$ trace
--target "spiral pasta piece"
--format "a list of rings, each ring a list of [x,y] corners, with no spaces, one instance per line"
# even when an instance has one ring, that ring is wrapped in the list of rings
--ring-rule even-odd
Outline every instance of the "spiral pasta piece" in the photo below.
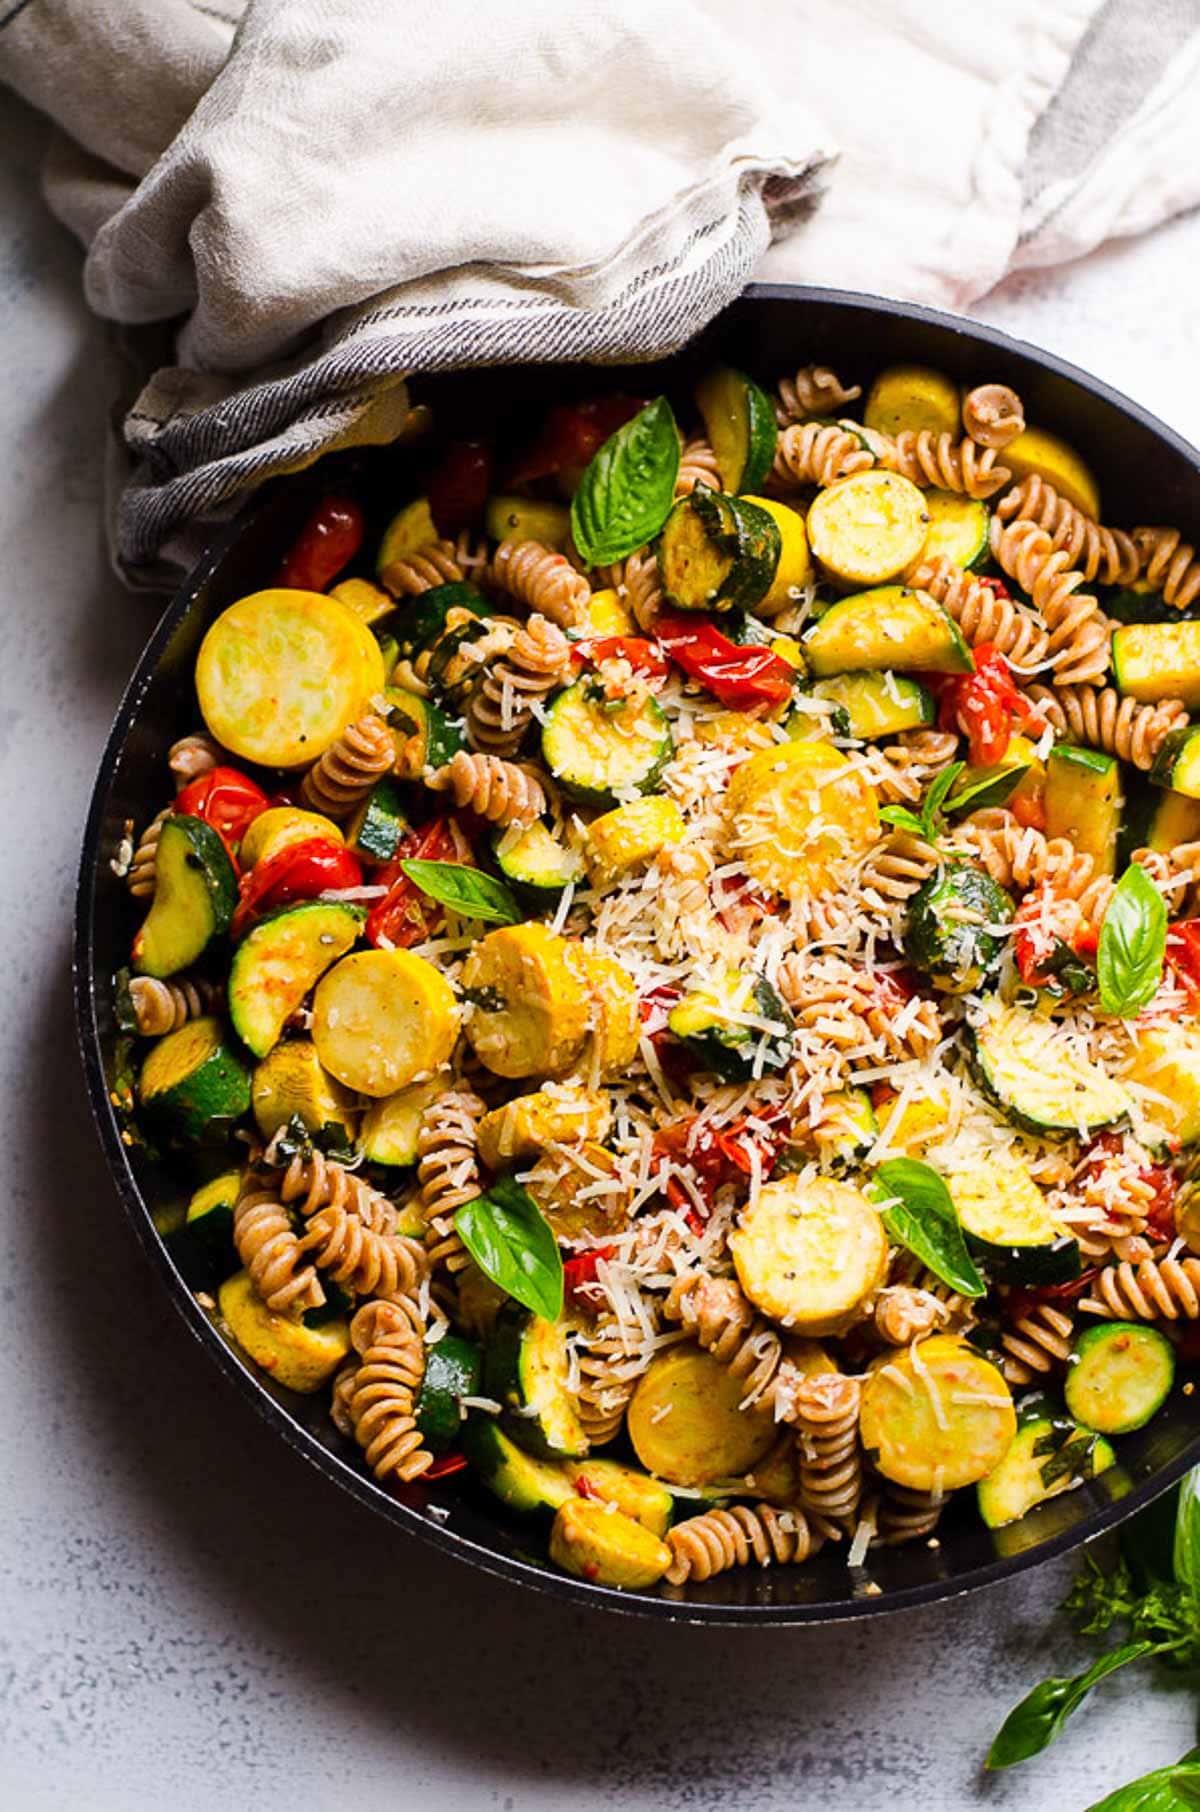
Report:
[[[1142,559],[1132,536],[1103,526],[1057,492],[1054,487],[1038,474],[1030,474],[996,500],[996,513],[1003,521],[1018,519],[1033,522],[1049,534],[1053,548],[1066,554],[1068,565],[1081,571],[1085,582],[1130,585],[1138,578]]]
[[[1074,1327],[1073,1316],[1049,1303],[1035,1302],[1002,1331],[1000,1342],[1002,1350],[1001,1369],[1007,1382],[1021,1387],[1066,1365],[1071,1352]]]
[[[891,912],[900,909],[937,868],[942,858],[934,845],[908,831],[892,830],[874,846],[860,864],[856,878],[858,888],[869,902],[876,900]]]
[[[288,1163],[279,1181],[280,1200],[307,1221],[325,1207],[354,1215],[372,1232],[382,1235],[392,1234],[396,1225],[396,1210],[389,1199],[336,1161],[328,1158],[315,1146],[309,1151],[296,1154]],[[271,1144],[265,1155],[265,1162],[271,1164],[274,1148]]]
[[[1115,688],[1081,684],[1051,687],[1037,684],[1027,687],[1027,694],[1057,733],[1075,743],[1107,751],[1143,770],[1149,770],[1167,735],[1189,721],[1188,707],[1177,699],[1164,699],[1153,705],[1122,697]]]
[[[698,486],[719,490],[721,486],[720,472],[716,456],[710,444],[702,437],[694,437],[683,444],[675,492],[677,498],[690,494]]]
[[[306,1258],[287,1211],[270,1181],[252,1172],[244,1176],[234,1210],[233,1237],[236,1250],[257,1294],[274,1313],[298,1315],[325,1302],[325,1294],[314,1266]]]
[[[781,1338],[752,1307],[735,1280],[695,1272],[678,1279],[669,1292],[662,1308],[667,1319],[676,1321],[745,1387],[745,1406],[764,1413],[775,1414],[778,1407],[776,1389],[783,1357]]]
[[[494,755],[459,750],[448,764],[424,776],[426,785],[433,791],[449,791],[458,809],[471,809],[490,822],[502,825],[528,826],[546,811],[548,803],[546,791],[536,774],[529,769]]]
[[[1034,827],[1022,826],[1010,810],[1000,807],[976,811],[961,821],[952,838],[956,847],[977,856],[1000,887],[1025,891],[1046,882],[1067,898],[1080,898],[1094,878],[1094,859],[1064,838],[1048,839]]]
[[[1200,563],[1193,546],[1184,542],[1178,529],[1167,527],[1142,526],[1134,529],[1132,538],[1139,558],[1141,576],[1172,605],[1183,611],[1200,595]]]
[[[566,556],[535,540],[506,540],[499,545],[493,557],[490,570],[493,583],[563,630],[579,627],[584,620],[591,591],[587,579],[575,570]]]
[[[209,772],[225,759],[225,752],[206,731],[197,731],[176,740],[168,750],[168,766],[174,778],[176,791],[180,791],[194,780]]]
[[[301,1253],[311,1253],[314,1264],[360,1295],[409,1295],[419,1288],[428,1273],[428,1258],[421,1243],[403,1234],[376,1232],[353,1211],[330,1205],[314,1213],[298,1246]]]
[[[755,1563],[762,1567],[803,1562],[820,1547],[822,1538],[799,1507],[776,1509],[764,1502],[753,1507],[740,1505],[712,1510],[673,1526],[665,1537],[674,1558],[664,1580],[673,1586],[692,1580],[701,1583],[721,1572]]]
[[[929,728],[903,732],[892,742],[883,746],[879,753],[878,773],[873,768],[871,777],[878,793],[886,802],[915,802],[933,779],[957,758],[960,739],[955,732]]]
[[[130,980],[129,991],[138,1035],[148,1037],[167,1035],[192,1019],[211,1013],[224,991],[209,980],[179,975],[167,981],[138,975]]]
[[[799,1469],[799,1502],[808,1514],[835,1529],[852,1525],[858,1509],[863,1487],[863,1458],[859,1432],[860,1386],[857,1380],[835,1372],[811,1375],[797,1382],[792,1393],[793,1420],[796,1428]]]
[[[1049,631],[1048,656],[1054,663],[1056,680],[1062,683],[1097,681],[1107,672],[1110,658],[1110,628],[1095,597],[1078,589],[1084,582],[1082,572],[1069,569],[1069,557],[1063,549],[1055,549],[1048,533],[1032,522],[1018,519],[1006,524],[994,516],[990,530],[992,553],[1000,565],[1031,596]]]
[[[1160,1260],[1146,1259],[1139,1263],[1124,1262],[1101,1269],[1092,1285],[1092,1294],[1081,1299],[1079,1306],[1081,1311],[1110,1318],[1152,1320],[1200,1320],[1200,1257],[1188,1256]]]
[[[775,406],[776,418],[781,428],[814,416],[833,416],[843,410],[845,406],[861,397],[862,391],[859,385],[844,385],[832,369],[819,365],[809,365],[799,369],[794,376],[781,378],[778,385],[778,399]]]
[[[798,952],[786,957],[778,969],[777,984],[798,1026],[835,1045],[852,1050],[872,1045],[896,1059],[927,1056],[943,1035],[934,1001],[914,995],[910,1001],[884,975],[875,974],[830,954],[815,961],[807,953]]]
[[[945,1500],[942,1496],[888,1482],[879,1504],[877,1541],[884,1546],[898,1545],[932,1536],[944,1508]]]
[[[890,1346],[906,1346],[938,1329],[946,1318],[946,1310],[939,1298],[931,1292],[904,1284],[886,1286],[876,1300],[873,1315],[875,1332],[883,1343]]]
[[[351,1323],[351,1338],[362,1359],[354,1374],[348,1404],[355,1437],[364,1451],[367,1463],[378,1479],[411,1482],[426,1472],[433,1463],[433,1455],[425,1448],[416,1425],[415,1404],[425,1373],[425,1350],[421,1333],[414,1329],[410,1313],[400,1304],[374,1301],[358,1309]]]
[[[580,1337],[575,1349],[578,1372],[576,1399],[578,1415],[591,1446],[600,1447],[612,1441],[622,1428],[627,1408],[638,1381],[648,1367],[650,1356],[629,1351],[616,1320],[607,1319]]]
[[[466,714],[467,735],[473,749],[501,756],[511,756],[516,752],[534,718],[533,706],[568,680],[571,668],[571,648],[563,631],[536,612],[517,632],[507,653],[485,670],[468,703]]]
[[[478,1123],[486,1109],[482,1100],[471,1092],[458,1089],[430,1104],[423,1112],[418,1137],[418,1178],[422,1210],[427,1224],[426,1249],[432,1267],[455,1275],[472,1262],[452,1222],[457,1209],[480,1194],[482,1187],[477,1153]]]
[[[155,865],[158,845],[163,826],[172,813],[173,808],[169,806],[164,808],[151,820],[139,839],[126,875],[126,885],[133,898],[151,899],[155,891],[156,881]]]
[[[642,549],[629,556],[624,564],[621,583],[626,601],[640,629],[650,631],[662,606],[663,594],[657,559],[649,549]]]
[[[1047,656],[1050,638],[1033,613],[1014,600],[997,595],[996,591],[942,555],[922,562],[907,575],[906,583],[931,595],[956,621],[965,639],[972,647],[990,643],[1014,665],[1028,668],[1040,664]]]
[[[394,596],[415,596],[444,584],[462,582],[467,575],[458,557],[458,549],[455,542],[442,538],[429,542],[405,558],[387,563],[379,571],[380,582]]]
[[[300,788],[300,803],[308,809],[338,821],[350,816],[378,780],[391,771],[395,760],[395,746],[389,725],[375,711],[368,711],[343,731],[304,776]]]
[[[918,485],[953,491],[985,500],[1007,483],[1011,476],[1009,469],[995,464],[996,455],[991,447],[980,448],[974,440],[969,438],[956,442],[950,433],[934,434],[930,429],[903,430],[896,436],[883,463]]]
[[[838,479],[874,467],[878,460],[860,436],[836,424],[809,422],[795,424],[781,430],[770,475],[772,486],[781,489],[793,489],[811,484],[826,486]]]
[[[962,423],[964,432],[970,439],[987,448],[1001,450],[1018,437],[1026,426],[1021,398],[1008,386],[996,382],[975,387],[966,394],[962,403]]]

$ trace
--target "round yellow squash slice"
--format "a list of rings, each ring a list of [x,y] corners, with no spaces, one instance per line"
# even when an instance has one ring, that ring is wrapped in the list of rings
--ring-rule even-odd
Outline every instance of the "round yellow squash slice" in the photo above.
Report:
[[[689,1343],[671,1348],[653,1360],[637,1386],[627,1412],[627,1430],[637,1458],[649,1472],[671,1484],[694,1487],[745,1474],[768,1452],[778,1435],[772,1417],[740,1409],[747,1386],[710,1354]]]
[[[277,1383],[299,1393],[313,1393],[325,1385],[351,1348],[348,1323],[342,1315],[313,1327],[270,1310],[256,1294],[247,1271],[240,1271],[221,1284],[218,1299],[221,1316],[240,1349]]]
[[[726,838],[731,854],[740,859],[753,879],[772,890],[787,894],[823,894],[835,890],[845,865],[879,837],[879,821],[875,791],[841,752],[822,744],[802,741],[776,745],[752,756],[735,772],[726,796]]]
[[[517,1097],[484,1115],[478,1126],[478,1147],[480,1159],[493,1172],[509,1167],[516,1160],[534,1157],[551,1144],[574,1145],[586,1140],[603,1140],[613,1119],[611,1105],[605,1094],[552,1084],[548,1087]]]
[[[730,1237],[730,1250],[743,1291],[762,1313],[796,1333],[815,1337],[839,1334],[857,1318],[884,1281],[889,1247],[879,1212],[856,1187],[824,1177],[811,1183],[785,1176],[764,1186]]]
[[[860,1427],[863,1442],[884,1478],[918,1491],[951,1490],[973,1484],[991,1472],[1003,1457],[1016,1431],[1016,1416],[1008,1386],[996,1367],[960,1339],[939,1334],[876,1363],[863,1389]]]
[[[921,554],[930,521],[921,489],[900,474],[878,469],[847,476],[819,492],[810,509],[807,524],[810,546],[826,571],[839,581],[851,586],[874,587],[900,575]]]
[[[576,947],[541,923],[532,922],[502,927],[486,935],[472,950],[463,968],[462,987],[473,1008],[465,1033],[481,1061],[495,1073],[504,1077],[552,1076],[566,1069],[580,1054],[589,1025],[590,999],[575,960]]]
[[[295,768],[315,761],[386,682],[380,645],[360,618],[345,603],[321,593],[272,588],[242,598],[223,611],[205,634],[197,659],[195,677],[202,717],[214,738],[238,757],[269,767]]]
[[[386,1097],[447,1063],[458,1034],[459,1009],[449,982],[432,964],[406,950],[368,950],[344,957],[322,978],[314,994],[312,1036],[321,1065],[339,1082],[372,1098]]]

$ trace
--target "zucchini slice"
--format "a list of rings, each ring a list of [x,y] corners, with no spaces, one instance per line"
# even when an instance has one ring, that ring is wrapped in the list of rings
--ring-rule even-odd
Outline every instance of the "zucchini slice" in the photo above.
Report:
[[[845,672],[891,668],[955,674],[974,671],[974,660],[957,624],[928,593],[900,586],[882,586],[846,598],[828,610],[803,638],[803,648],[812,673],[818,677]]]
[[[675,1500],[671,1493],[661,1482],[645,1473],[605,1457],[590,1457],[583,1460],[563,1461],[563,1469],[579,1496],[615,1505],[618,1510],[660,1538],[664,1536],[674,1514]]]
[[[801,602],[806,589],[814,580],[814,571],[804,517],[796,507],[777,500],[751,494],[744,499],[764,512],[775,522],[780,534],[780,555],[771,584],[756,608],[761,614],[769,617]]]
[[[1122,1435],[1145,1426],[1163,1405],[1174,1383],[1176,1353],[1162,1331],[1146,1324],[1116,1321],[1088,1327],[1078,1335],[1068,1364],[1064,1393],[1068,1409],[1085,1427],[1107,1435]]]
[[[671,728],[665,715],[652,696],[623,702],[613,709],[593,680],[584,677],[557,695],[546,713],[541,740],[542,755],[550,772],[572,799],[585,803],[615,807],[621,793],[632,790],[643,793],[652,791],[673,751]]]
[[[612,1503],[599,1503],[577,1496],[564,1503],[557,1512],[551,1532],[548,1551],[550,1560],[570,1574],[616,1589],[642,1590],[660,1579],[672,1564],[671,1548],[641,1524],[620,1512]]]
[[[1200,799],[1200,727],[1185,726],[1168,734],[1155,759],[1150,776],[1152,781],[1191,800]]]
[[[1000,1463],[977,1485],[977,1502],[983,1522],[993,1530],[1024,1517],[1032,1508],[1101,1474],[1116,1463],[1116,1455],[1107,1441],[1089,1429],[1060,1416],[1040,1415],[1029,1417],[1022,1415],[1016,1435]]]
[[[323,1066],[347,1087],[374,1098],[385,1097],[439,1069],[450,1059],[459,1031],[459,1008],[449,981],[431,963],[409,951],[379,949],[344,956],[317,984],[312,1009],[312,1037]]]
[[[515,1161],[535,1157],[552,1144],[578,1145],[586,1141],[604,1140],[611,1126],[612,1108],[607,1094],[555,1084],[515,1098],[484,1115],[478,1125],[478,1148],[481,1161],[491,1171],[510,1168]]]
[[[579,1417],[575,1398],[568,1385],[569,1364],[565,1328],[535,1315],[511,1301],[500,1312],[483,1358],[483,1392],[504,1405],[502,1422],[513,1441],[542,1458],[582,1458],[588,1451],[589,1442]]]
[[[962,1340],[938,1334],[875,1363],[862,1391],[860,1428],[863,1444],[884,1478],[921,1492],[954,1490],[980,1481],[999,1465],[1016,1431],[1016,1417],[1009,1388],[999,1370]]]
[[[718,465],[724,491],[732,494],[756,490],[768,474],[776,453],[777,429],[772,401],[761,388],[741,372],[729,367],[715,367],[696,387],[695,400]]]
[[[915,679],[900,673],[863,671],[836,675],[815,681],[811,689],[815,696],[832,701],[845,715],[845,730],[838,733],[865,740],[890,737],[902,731],[932,725],[936,720],[936,705],[932,692]]]
[[[959,994],[977,991],[996,970],[1004,949],[1005,928],[1013,916],[1013,900],[983,868],[967,860],[954,860],[936,869],[913,895],[905,920],[902,939],[905,955],[941,990]]]
[[[444,766],[466,745],[461,723],[449,717],[429,700],[400,687],[388,687],[385,692],[387,722],[392,731],[396,750],[396,773],[403,775],[413,775]]]
[[[277,1130],[296,1116],[311,1134],[329,1130],[339,1145],[348,1145],[356,1117],[355,1103],[344,1088],[322,1068],[314,1043],[304,1038],[279,1042],[255,1068],[251,1085],[251,1102],[257,1126],[264,1140],[269,1140]]]
[[[815,1337],[840,1333],[854,1321],[885,1279],[889,1246],[878,1209],[856,1187],[829,1178],[805,1184],[793,1176],[767,1182],[728,1239],[734,1265],[746,1296],[768,1317],[800,1335]]]
[[[368,1162],[399,1168],[416,1165],[419,1155],[418,1142],[422,1117],[426,1108],[444,1092],[442,1083],[436,1079],[412,1083],[390,1095],[378,1099],[366,1110],[359,1132],[359,1148]]]
[[[236,1203],[242,1180],[242,1171],[234,1169],[223,1172],[196,1190],[189,1199],[186,1214],[186,1222],[194,1222],[204,1219],[217,1209],[225,1209],[231,1212]]]
[[[398,788],[394,780],[386,777],[375,784],[349,823],[346,834],[347,846],[366,861],[380,863],[391,861],[396,855],[402,837],[409,828],[407,814]]]
[[[865,849],[878,837],[879,818],[875,791],[843,754],[824,743],[793,741],[761,750],[738,767],[725,795],[726,841],[754,880],[783,894],[824,893],[835,887],[847,861]]]
[[[163,822],[155,858],[155,891],[147,917],[133,940],[131,962],[136,973],[160,978],[172,975],[192,964],[214,938],[228,929],[239,894],[233,865],[218,833],[202,819],[176,813]]]
[[[538,821],[515,833],[511,829],[498,833],[494,845],[497,864],[505,876],[519,887],[528,889],[537,894],[559,894],[564,887],[578,881],[584,873],[583,859],[576,852],[557,840],[544,823]]]
[[[448,1333],[427,1348],[424,1376],[414,1405],[417,1428],[426,1446],[436,1455],[445,1452],[457,1443],[466,1411],[462,1407],[462,1399],[480,1394],[481,1356],[477,1344],[454,1334]]]
[[[495,614],[494,608],[471,583],[459,581],[432,587],[406,604],[392,625],[402,654],[410,658],[429,652],[450,631]]]
[[[1034,474],[1040,476],[1062,497],[1096,521],[1101,518],[1100,495],[1095,477],[1079,455],[1061,439],[1045,430],[1031,427],[1026,429],[1003,449],[1002,463],[1010,470],[1014,483]]]
[[[1121,694],[1141,702],[1156,703],[1165,698],[1177,698],[1190,708],[1200,707],[1200,621],[1175,621],[1171,622],[1130,624],[1113,631],[1111,656],[1114,678]],[[1173,736],[1182,737],[1187,731],[1176,731]]]
[[[364,578],[352,578],[341,582],[331,588],[329,595],[347,606],[368,626],[374,626],[393,614],[396,608],[396,602],[387,592]]]
[[[1079,1275],[1081,1263],[1078,1245],[1061,1227],[1025,1166],[1011,1157],[1002,1165],[991,1165],[949,1174],[946,1180],[969,1246],[993,1279],[1000,1282],[1029,1285],[1059,1284]]]
[[[746,1080],[770,1070],[784,1068],[791,1059],[794,1029],[791,1014],[774,988],[761,975],[731,970],[688,992],[669,1011],[667,1025],[672,1035],[681,1040],[706,1068],[728,1081]]]
[[[195,681],[202,717],[217,742],[245,760],[267,767],[291,768],[313,763],[359,713],[365,701],[384,687],[384,666],[379,644],[365,623],[348,606],[327,595],[299,590],[273,589],[254,593],[230,605],[207,630],[196,661]]]
[[[357,940],[366,914],[359,908],[340,902],[310,901],[282,908],[256,925],[233,953],[228,985],[230,1015],[239,1036],[256,1057],[265,1057],[281,1037],[284,1026],[317,981]]]
[[[817,493],[807,516],[807,534],[812,551],[827,573],[843,585],[857,587],[879,586],[903,572],[922,554],[929,524],[923,492],[907,478],[891,471],[874,469],[844,477]]]
[[[147,1128],[166,1144],[189,1144],[222,1137],[250,1108],[250,1075],[228,1042],[218,1019],[201,1016],[155,1041],[142,1064],[138,1085],[138,1098]]]
[[[676,802],[663,796],[651,796],[625,804],[593,820],[587,831],[587,867],[597,885],[611,884],[646,867],[663,849],[681,844],[686,836],[686,825]]]
[[[242,1270],[221,1285],[218,1295],[219,1313],[238,1346],[273,1381],[297,1393],[312,1394],[323,1387],[351,1349],[348,1323],[343,1315],[329,1318],[314,1326],[271,1311],[255,1292],[248,1273]]]
[[[944,556],[966,571],[986,564],[990,552],[990,511],[984,501],[958,493],[935,488],[924,493],[925,509],[929,520],[921,556],[922,561]]]
[[[259,815],[251,824],[240,846],[239,859],[243,871],[268,860],[287,847],[316,837],[341,846],[344,841],[343,832],[335,822],[323,815],[288,806],[272,807]]]
[[[657,1355],[639,1381],[627,1410],[627,1432],[638,1460],[653,1476],[676,1486],[697,1487],[749,1472],[774,1444],[777,1431],[770,1417],[743,1412],[741,1405],[746,1385],[710,1354],[687,1342]]]
[[[1200,800],[1162,787],[1147,785],[1136,795],[1127,808],[1125,823],[1122,828],[1122,865],[1129,860],[1134,849],[1143,847],[1159,853],[1170,853],[1177,845],[1200,840]]]
[[[877,1140],[879,1128],[871,1098],[866,1089],[852,1088],[830,1093],[824,1097],[821,1121],[813,1135],[819,1161],[823,1166],[836,1170],[848,1167],[863,1159]]]
[[[485,514],[485,529],[488,537],[498,542],[535,540],[559,552],[564,551],[570,536],[570,510],[564,505],[515,495],[497,494],[488,499]]]
[[[973,1064],[981,1087],[1009,1121],[1029,1131],[1049,1135],[1070,1134],[1085,1138],[1124,1121],[1133,1106],[1126,1089],[1085,1057],[1061,1024],[1030,1009],[989,1001],[969,1031]]]
[[[947,375],[934,369],[915,365],[896,365],[882,371],[871,386],[863,412],[863,425],[893,437],[903,430],[958,434],[960,419],[959,389]]]
[[[427,498],[422,496],[413,500],[391,517],[381,540],[376,559],[376,573],[386,582],[384,576],[385,568],[397,562],[408,560],[421,549],[438,539],[438,533]]]
[[[190,1290],[215,1295],[223,1281],[241,1268],[233,1237],[233,1212],[241,1181],[241,1172],[225,1172],[196,1191],[189,1202],[185,1223],[164,1237],[164,1244]]]
[[[1143,1115],[1165,1136],[1158,1140],[1143,1129],[1146,1143],[1169,1148],[1194,1145],[1200,1138],[1200,1032],[1187,1023],[1151,1023],[1135,1028],[1133,1055],[1124,1072],[1124,1080],[1147,1091],[1147,1099],[1140,1104]]]
[[[657,561],[667,603],[684,610],[751,610],[767,596],[779,565],[782,544],[780,531],[773,517],[750,501],[700,487],[674,504],[656,544]]]
[[[553,1515],[561,1505],[576,1496],[575,1489],[560,1465],[533,1457],[515,1444],[491,1414],[471,1413],[463,1430],[462,1446],[469,1463],[490,1491],[504,1504],[517,1513]]]
[[[553,1076],[570,1066],[580,1054],[588,1028],[591,1005],[588,990],[575,962],[575,948],[543,924],[531,922],[520,925],[501,927],[485,935],[469,953],[462,974],[462,990],[472,1010],[466,1022],[466,1035],[480,1060],[495,1073],[510,1078]]]
[[[1046,837],[1069,839],[1079,851],[1092,856],[1097,874],[1112,875],[1116,872],[1117,849],[1123,803],[1120,764],[1115,756],[1093,749],[1056,742],[1048,757],[1043,798]]]

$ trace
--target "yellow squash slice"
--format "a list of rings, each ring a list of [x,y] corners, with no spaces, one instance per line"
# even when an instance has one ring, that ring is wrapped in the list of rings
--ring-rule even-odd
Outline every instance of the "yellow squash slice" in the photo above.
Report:
[[[765,1315],[795,1332],[811,1336],[837,1335],[859,1318],[885,1279],[889,1246],[878,1211],[857,1188],[825,1177],[808,1183],[786,1176],[764,1186],[729,1238],[735,1268],[746,1295]]]
[[[1064,498],[1096,521],[1100,515],[1100,494],[1096,479],[1079,455],[1061,439],[1045,430],[1029,427],[1008,444],[997,457],[999,462],[1009,469],[1015,483],[1034,473],[1044,479]]]
[[[269,1310],[255,1292],[248,1273],[242,1270],[221,1284],[218,1299],[220,1314],[237,1344],[275,1382],[291,1390],[308,1395],[322,1388],[351,1349],[347,1319],[339,1316],[314,1327]]]
[[[581,1052],[588,1027],[590,1007],[588,992],[574,960],[576,946],[538,922],[502,927],[486,935],[472,950],[463,968],[462,987],[473,1008],[466,1027],[467,1036],[480,1060],[495,1073],[510,1078],[557,1075],[571,1065]]]
[[[547,1087],[516,1098],[485,1115],[478,1125],[478,1155],[489,1170],[509,1168],[515,1160],[533,1157],[552,1144],[576,1144],[588,1140],[603,1140],[609,1129],[613,1113],[608,1098],[604,1094],[552,1084]]]
[[[875,792],[844,755],[828,746],[811,742],[788,742],[756,753],[735,772],[726,796],[727,839],[731,853],[738,857],[754,880],[783,894],[824,893],[833,889],[846,862],[864,851],[880,834]]]
[[[778,1433],[771,1417],[741,1410],[746,1385],[710,1354],[688,1343],[671,1348],[653,1361],[636,1388],[627,1413],[627,1430],[640,1463],[652,1474],[674,1485],[696,1487],[748,1473],[773,1445]]]
[[[863,412],[864,426],[893,436],[904,430],[957,434],[959,430],[960,404],[958,388],[948,376],[934,369],[911,365],[898,365],[885,369],[872,384]]]
[[[664,848],[680,844],[686,836],[685,822],[675,802],[661,795],[652,795],[625,804],[594,819],[587,831],[586,861],[590,875],[597,884],[611,883],[646,866]]]
[[[952,1490],[975,1483],[992,1471],[1002,1459],[1016,1431],[1016,1417],[1008,1385],[996,1367],[960,1339],[938,1335],[877,1362],[863,1388],[860,1436],[884,1478],[918,1491]]]
[[[929,517],[921,489],[900,474],[877,469],[845,477],[819,492],[808,513],[808,536],[813,551],[827,572],[844,584],[859,587],[877,587],[905,571],[920,554],[926,539]]]
[[[366,950],[344,958],[322,978],[314,994],[312,1035],[321,1062],[330,1073],[348,1087],[374,1098],[386,1097],[447,1063],[458,1034],[459,1009],[449,982],[432,964],[406,950]]]
[[[567,1500],[556,1513],[549,1542],[549,1554],[552,1562],[578,1577],[612,1587],[637,1590],[653,1585],[666,1572],[672,1561],[671,1551],[658,1536],[616,1508],[613,1503],[595,1502],[580,1496]]]

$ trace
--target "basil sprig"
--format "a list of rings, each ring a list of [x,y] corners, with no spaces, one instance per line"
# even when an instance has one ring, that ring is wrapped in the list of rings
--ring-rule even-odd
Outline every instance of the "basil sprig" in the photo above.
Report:
[[[1156,1644],[1149,1639],[1126,1643],[1104,1654],[1086,1672],[1070,1677],[1051,1677],[1041,1682],[1011,1712],[994,1740],[987,1758],[987,1767],[992,1770],[1005,1768],[1033,1756],[1049,1745],[1060,1732],[1066,1720],[1080,1705],[1095,1685],[1117,1669],[1155,1652]]]
[[[489,923],[504,924],[519,923],[524,916],[509,888],[500,880],[480,870],[466,865],[413,858],[401,861],[402,872],[428,897],[451,908],[461,916]]]
[[[905,807],[895,805],[883,806],[878,814],[881,819],[927,841],[933,841],[945,827],[944,802],[965,766],[961,760],[948,765],[932,782],[922,804],[919,815]]]
[[[680,460],[679,435],[669,402],[660,396],[602,443],[583,473],[571,507],[572,537],[579,552],[590,565],[604,565],[622,559],[642,546],[659,531],[671,509]]]
[[[1087,1812],[1193,1812],[1200,1804],[1200,1749],[1194,1749],[1177,1764],[1156,1770],[1117,1790],[1089,1808]]]
[[[1165,955],[1167,918],[1164,899],[1142,867],[1134,863],[1126,870],[1103,916],[1097,958],[1100,1005],[1106,1013],[1130,1017],[1153,998],[1161,982]]]
[[[902,1158],[880,1164],[874,1172],[874,1194],[881,1204],[881,1216],[888,1235],[896,1243],[913,1252],[930,1271],[962,1296],[974,1298],[984,1296],[986,1287],[969,1254],[950,1192],[942,1178],[931,1166],[917,1160]]]
[[[511,1297],[538,1316],[554,1321],[561,1314],[563,1303],[563,1265],[556,1238],[531,1195],[510,1176],[500,1176],[484,1194],[464,1204],[455,1215],[455,1228],[469,1252],[486,1275]]]

